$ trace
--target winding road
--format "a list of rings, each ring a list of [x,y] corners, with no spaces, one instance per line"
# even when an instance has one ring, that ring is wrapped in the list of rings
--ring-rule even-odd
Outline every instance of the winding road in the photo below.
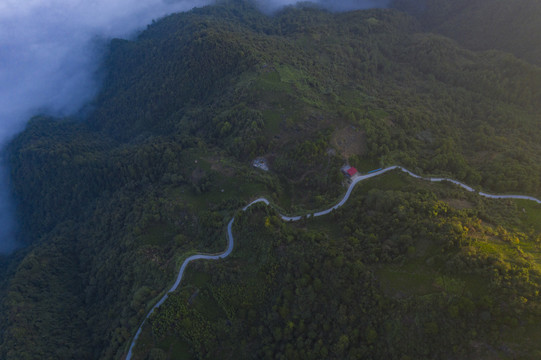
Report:
[[[356,184],[364,180],[381,175],[392,170],[399,169],[404,172],[415,178],[433,182],[438,182],[447,181],[457,185],[470,192],[475,192],[484,197],[496,199],[522,199],[534,201],[541,205],[541,200],[534,197],[521,195],[497,195],[480,192],[465,184],[455,180],[446,178],[430,178],[422,177],[400,166],[392,166],[364,175],[357,175],[352,178],[352,181],[340,202],[328,209],[319,212],[306,214],[305,217],[316,217],[326,215],[345,204],[349,198]],[[187,265],[191,262],[197,260],[216,260],[223,259],[229,256],[233,250],[234,246],[234,240],[232,232],[232,226],[235,219],[234,217],[228,222],[227,231],[228,246],[224,253],[214,255],[206,254],[198,254],[188,257],[182,264],[175,282],[171,288],[166,293],[151,309],[139,327],[132,341],[127,355],[126,360],[131,360],[133,349],[146,321],[156,309],[162,305],[171,293],[175,291],[180,283]],[[262,202],[269,206],[270,202],[264,198],[257,198],[241,210],[245,211],[254,204]],[[304,216],[296,216],[292,217],[280,214],[281,219],[285,221],[299,221]]]

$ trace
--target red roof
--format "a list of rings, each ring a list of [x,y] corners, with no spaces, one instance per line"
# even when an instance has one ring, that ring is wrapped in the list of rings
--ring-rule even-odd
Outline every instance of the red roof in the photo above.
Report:
[[[348,175],[351,176],[355,175],[358,171],[353,167],[352,167],[348,169],[347,172]]]

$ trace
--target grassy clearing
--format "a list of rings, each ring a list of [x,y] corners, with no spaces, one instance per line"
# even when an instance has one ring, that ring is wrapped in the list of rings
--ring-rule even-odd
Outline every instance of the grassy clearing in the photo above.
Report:
[[[541,233],[541,205],[529,200],[523,200],[517,199],[516,202],[521,214],[519,217],[523,225],[527,228],[532,228],[537,233]]]
[[[265,134],[268,136],[272,136],[278,134],[280,130],[281,124],[283,120],[284,115],[280,112],[272,109],[267,109],[262,112],[265,123]]]
[[[399,171],[395,170],[394,171],[388,172],[384,174],[370,179],[364,180],[356,185],[354,192],[359,193],[366,192],[372,189],[385,190],[403,190],[407,186],[412,184],[411,179],[406,175]]]
[[[194,269],[191,270],[186,272],[185,275],[185,283],[188,284],[192,285],[197,288],[201,288],[205,287],[209,283],[211,279],[210,275],[204,272],[198,271]]]
[[[425,295],[439,291],[434,287],[435,275],[433,272],[423,271],[422,269],[418,269],[414,272],[407,271],[401,268],[389,266],[386,266],[376,271],[376,275],[380,281],[383,290],[388,296],[398,297],[414,295]]]
[[[260,75],[256,82],[256,87],[263,90],[270,91],[275,91],[277,92],[286,90],[287,86],[281,82],[280,74],[277,70],[270,69],[269,70]]]

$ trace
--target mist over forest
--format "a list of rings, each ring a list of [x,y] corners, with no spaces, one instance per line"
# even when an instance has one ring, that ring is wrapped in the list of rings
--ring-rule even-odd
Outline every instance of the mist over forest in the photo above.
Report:
[[[74,113],[94,96],[99,85],[99,65],[108,40],[115,37],[125,38],[133,36],[152,21],[174,12],[184,11],[209,4],[212,0],[179,0],[175,1],[149,0],[142,1],[126,0],[107,1],[103,0],[89,2],[85,1],[48,0],[23,2],[9,1],[0,5],[0,50],[2,54],[0,72],[0,143],[22,129],[28,117],[41,113],[57,116],[66,116]],[[313,2],[323,7],[338,11],[386,6],[387,0],[351,0],[337,1],[319,0]],[[262,9],[275,11],[298,2],[285,0],[267,1],[255,0]]]
[[[42,1],[9,1],[0,3],[0,147],[4,147],[10,138],[23,129],[27,121],[34,115],[45,114],[59,117],[72,115],[93,98],[99,88],[101,76],[99,70],[101,58],[111,37],[130,37],[152,20],[173,12],[188,10],[196,6],[205,5],[205,1],[192,1],[166,2],[158,0],[135,1],[131,0],[91,1],[46,0]],[[8,188],[6,169],[3,165],[0,172],[0,253],[8,253],[15,249],[14,233],[15,223],[12,200]]]

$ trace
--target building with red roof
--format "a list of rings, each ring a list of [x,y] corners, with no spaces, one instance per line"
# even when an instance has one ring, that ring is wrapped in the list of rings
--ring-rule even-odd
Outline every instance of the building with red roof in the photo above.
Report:
[[[347,170],[347,174],[349,177],[353,177],[356,174],[358,173],[357,169],[353,167],[351,167]]]
[[[357,169],[353,167],[349,166],[345,165],[347,166],[342,167],[342,169],[341,169],[344,174],[345,175],[351,178],[352,177],[358,173]]]

